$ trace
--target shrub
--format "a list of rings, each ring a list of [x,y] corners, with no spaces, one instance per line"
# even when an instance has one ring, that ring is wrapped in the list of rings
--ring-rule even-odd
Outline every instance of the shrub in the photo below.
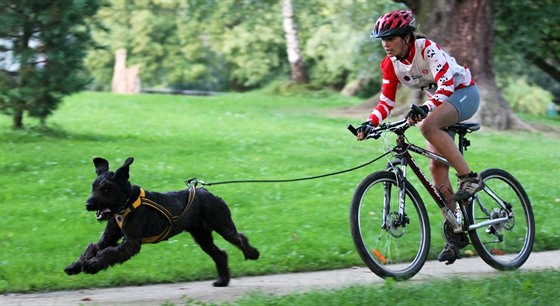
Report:
[[[548,105],[553,102],[553,97],[552,93],[538,86],[529,84],[524,78],[514,79],[507,80],[505,86],[502,91],[504,97],[512,109],[516,112],[518,112],[536,115],[541,115],[546,114]]]

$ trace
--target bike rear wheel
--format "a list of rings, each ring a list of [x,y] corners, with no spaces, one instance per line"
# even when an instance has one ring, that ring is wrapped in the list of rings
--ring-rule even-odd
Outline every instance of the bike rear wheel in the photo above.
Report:
[[[469,235],[472,243],[480,257],[489,265],[498,270],[514,270],[523,265],[528,258],[532,250],[535,234],[535,225],[533,213],[530,201],[521,184],[508,172],[498,169],[488,169],[480,173],[486,187],[475,195],[470,209],[467,210],[472,223],[478,223],[499,218],[506,218],[507,220],[493,225],[485,226],[469,231]]]
[[[419,272],[425,262],[429,252],[430,236],[430,229],[427,212],[417,191],[407,181],[405,202],[406,208],[405,220],[399,220],[399,189],[395,173],[386,171],[382,171],[371,174],[362,180],[355,191],[351,204],[350,217],[351,232],[354,243],[361,258],[370,270],[382,278],[394,278],[398,280],[409,279]]]

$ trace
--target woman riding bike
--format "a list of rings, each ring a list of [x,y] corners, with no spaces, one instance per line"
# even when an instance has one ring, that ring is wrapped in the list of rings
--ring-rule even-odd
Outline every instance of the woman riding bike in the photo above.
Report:
[[[449,166],[432,160],[429,165],[434,183],[445,198],[450,209],[455,210],[455,201],[464,201],[483,188],[483,183],[479,175],[472,172],[454,142],[454,133],[444,130],[449,126],[470,118],[478,109],[480,102],[479,92],[468,68],[458,65],[455,60],[434,42],[420,35],[415,35],[416,21],[411,11],[403,10],[396,10],[383,15],[377,20],[370,37],[381,38],[383,47],[387,55],[380,64],[382,75],[382,88],[378,104],[369,117],[358,129],[357,140],[363,140],[368,133],[386,119],[395,105],[396,92],[399,84],[416,89],[424,90],[430,98],[417,111],[411,110],[407,116],[410,126],[421,122],[419,127],[427,142],[428,149],[445,157],[456,170],[459,181],[459,190],[453,194],[449,176]],[[443,250],[438,256],[438,261],[450,261],[460,257],[459,248],[467,245],[455,245],[448,242]]]

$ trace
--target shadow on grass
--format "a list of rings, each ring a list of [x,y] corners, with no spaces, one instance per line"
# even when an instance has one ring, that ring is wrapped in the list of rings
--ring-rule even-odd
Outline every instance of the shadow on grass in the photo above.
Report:
[[[69,131],[65,130],[59,126],[55,125],[51,126],[32,126],[21,129],[3,128],[0,134],[0,138],[3,142],[20,143],[20,144],[37,142],[45,139],[62,140],[69,140],[91,142],[108,142],[117,141],[123,138],[131,139],[140,138],[136,135],[132,134],[119,134],[115,135],[99,134],[92,131],[91,133],[82,133]]]

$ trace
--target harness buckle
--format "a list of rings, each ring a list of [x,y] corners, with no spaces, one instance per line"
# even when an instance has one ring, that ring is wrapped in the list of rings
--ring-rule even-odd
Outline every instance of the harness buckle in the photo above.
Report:
[[[205,182],[196,178],[193,178],[189,179],[185,182],[188,187],[197,187],[199,183],[203,186],[205,185]]]

